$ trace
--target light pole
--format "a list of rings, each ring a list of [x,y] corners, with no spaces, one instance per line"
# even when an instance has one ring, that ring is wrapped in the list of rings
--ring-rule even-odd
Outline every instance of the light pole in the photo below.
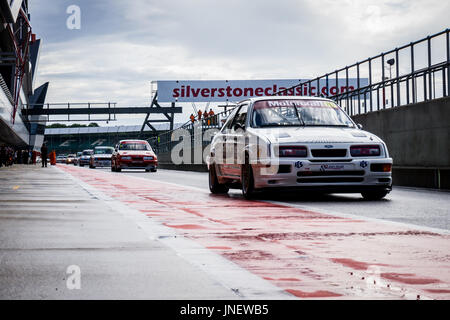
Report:
[[[392,84],[392,70],[391,72],[392,67],[395,63],[395,59],[393,58],[390,59],[385,62],[389,65],[389,70],[390,74],[389,78],[385,77],[385,79],[382,80],[384,81],[388,79],[391,80],[391,86]],[[387,106],[385,105],[388,104],[388,101],[386,101],[385,92],[385,86],[383,83],[383,106]],[[392,94],[392,89],[391,91],[391,96]],[[384,65],[383,68],[385,67]]]

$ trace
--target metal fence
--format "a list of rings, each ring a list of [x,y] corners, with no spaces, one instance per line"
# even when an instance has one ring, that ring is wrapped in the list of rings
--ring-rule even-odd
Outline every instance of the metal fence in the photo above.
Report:
[[[310,96],[325,96],[334,100],[351,116],[364,113],[445,97],[450,96],[450,30],[447,29],[438,33],[383,53],[299,84],[276,93],[275,95],[290,95],[296,88],[301,87],[300,93]],[[160,154],[165,154],[169,155],[172,148],[179,141],[171,141],[172,133],[176,130],[185,129],[191,132],[191,143],[194,144],[194,123],[189,121],[177,129],[163,133],[156,137],[149,139],[150,144]],[[221,128],[227,116],[231,113],[231,109],[201,120],[202,131],[212,128]],[[351,78],[357,78],[357,87],[340,93],[337,84],[344,79],[347,89]],[[323,80],[326,84],[326,91],[322,92],[317,91],[313,95],[311,89],[314,85],[318,89]],[[360,86],[361,79],[368,79],[368,86]],[[336,87],[336,93],[330,92],[330,87]]]
[[[230,109],[224,111],[211,116],[200,119],[200,121],[197,117],[194,121],[189,121],[185,123],[176,129],[162,133],[156,137],[153,137],[148,140],[154,150],[160,155],[165,153],[170,154],[171,150],[174,145],[178,144],[178,141],[172,141],[172,135],[174,131],[179,130],[186,130],[190,132],[191,138],[191,144],[192,150],[194,147],[194,141],[195,139],[194,132],[197,132],[194,127],[197,126],[201,129],[200,133],[203,134],[204,131],[211,129],[220,129],[235,106],[230,105]],[[207,141],[203,141],[203,144],[207,144]]]
[[[308,96],[321,96],[324,92],[317,92],[311,95],[311,87],[322,81],[326,82],[326,94],[332,86],[338,87],[338,79],[345,79],[347,86],[350,78],[356,78],[358,85],[354,90],[327,96],[339,104],[348,114],[353,115],[375,111],[448,96],[450,92],[450,30],[447,29],[438,33],[383,53],[299,84],[276,93],[276,95],[286,95],[295,88],[300,87],[302,93],[306,92]],[[368,86],[359,86],[361,78],[368,78]]]

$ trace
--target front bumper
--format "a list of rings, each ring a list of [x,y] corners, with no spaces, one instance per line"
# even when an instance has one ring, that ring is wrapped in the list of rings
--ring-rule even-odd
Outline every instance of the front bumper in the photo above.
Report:
[[[90,163],[90,159],[88,158],[86,159],[80,159],[79,162],[80,165],[89,165]]]
[[[141,169],[152,170],[157,169],[158,163],[157,161],[153,160],[140,161],[126,160],[121,160],[118,164],[119,168],[124,169]]]
[[[93,162],[94,166],[97,167],[111,167],[111,159],[94,159]]]
[[[282,188],[286,187],[313,190],[319,190],[339,192],[359,192],[367,190],[391,190],[392,186],[392,176],[391,172],[377,172],[372,170],[376,164],[392,164],[392,158],[355,158],[336,161],[330,160],[322,161],[314,159],[314,161],[293,158],[291,159],[280,159],[278,164],[275,162],[267,162],[270,166],[266,164],[258,163],[253,164],[253,168],[255,187],[259,189],[268,188]]]

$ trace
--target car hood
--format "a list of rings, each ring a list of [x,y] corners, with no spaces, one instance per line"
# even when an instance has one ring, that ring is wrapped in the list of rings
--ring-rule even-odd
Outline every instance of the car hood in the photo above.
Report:
[[[140,151],[136,150],[133,150],[129,151],[119,151],[119,154],[122,156],[130,156],[134,155],[145,156],[154,156],[155,158],[155,154],[153,152],[149,151],[144,151],[146,150]]]
[[[354,128],[326,127],[287,127],[283,128],[268,128],[254,129],[254,133],[259,136],[267,138],[272,143],[278,143],[282,144],[287,143],[367,143],[382,142],[380,138],[366,131]]]

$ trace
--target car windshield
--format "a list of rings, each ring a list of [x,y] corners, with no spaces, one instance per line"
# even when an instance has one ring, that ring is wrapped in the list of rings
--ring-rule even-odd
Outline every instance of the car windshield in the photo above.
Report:
[[[113,153],[113,149],[111,148],[99,148],[94,150],[94,154],[111,154]]]
[[[149,146],[147,144],[143,143],[136,142],[136,143],[129,142],[127,143],[121,143],[119,146],[119,150],[151,150]]]
[[[354,125],[348,116],[333,102],[324,100],[287,100],[267,100],[255,102],[253,110],[252,121],[252,127],[267,127],[290,126],[332,126],[353,127]]]
[[[91,151],[83,151],[83,153],[81,154],[86,155],[90,155],[91,153]]]

